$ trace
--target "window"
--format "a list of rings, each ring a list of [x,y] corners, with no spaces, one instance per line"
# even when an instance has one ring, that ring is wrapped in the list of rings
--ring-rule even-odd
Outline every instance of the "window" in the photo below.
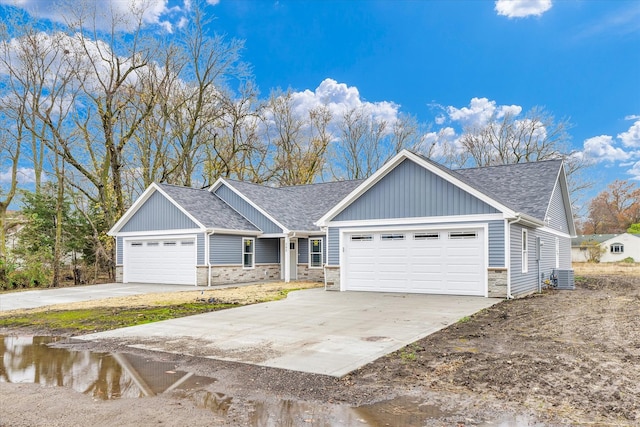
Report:
[[[321,268],[323,264],[323,238],[311,238],[309,241],[309,268]]]
[[[477,232],[465,232],[459,231],[461,232],[450,232],[449,235],[449,239],[453,240],[458,239],[476,239],[477,237]]]
[[[254,238],[242,238],[243,256],[243,268],[249,269],[254,267]]]
[[[193,240],[189,240],[187,241],[183,241],[181,242],[181,246],[192,246],[194,245],[194,241]]]
[[[165,241],[167,242],[163,242],[163,246],[176,246],[177,242],[173,241]]]
[[[405,235],[403,234],[382,234],[381,236],[381,240],[403,240],[405,239]]]
[[[414,240],[438,240],[439,238],[439,233],[414,233]]]
[[[524,229],[522,231],[522,273],[527,273],[528,271],[528,231]]]
[[[624,253],[624,245],[620,243],[612,243],[610,247],[610,252],[616,254],[620,254]]]
[[[353,241],[371,241],[373,240],[373,236],[371,235],[351,235],[350,240]]]
[[[132,242],[131,245],[131,247],[139,247],[143,246],[143,243],[141,242]]]
[[[159,242],[147,242],[147,246],[150,247],[155,247],[159,246]]]

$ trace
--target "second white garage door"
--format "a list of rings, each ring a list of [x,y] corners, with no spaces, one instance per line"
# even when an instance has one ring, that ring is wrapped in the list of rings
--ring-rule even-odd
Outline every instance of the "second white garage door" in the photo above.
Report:
[[[483,229],[453,230],[432,230],[414,231],[349,233],[344,235],[344,245],[345,249],[342,266],[345,270],[344,277],[346,290],[443,294],[485,296],[485,249]]]
[[[165,239],[143,240],[125,240],[124,261],[124,271],[123,282],[174,284],[183,284],[196,285],[196,247],[194,238],[167,238]]]

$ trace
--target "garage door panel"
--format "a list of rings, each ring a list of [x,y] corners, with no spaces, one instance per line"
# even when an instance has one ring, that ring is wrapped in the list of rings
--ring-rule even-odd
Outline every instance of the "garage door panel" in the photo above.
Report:
[[[196,253],[195,238],[165,238],[154,240],[134,240],[125,242],[124,273],[124,282],[183,284],[195,285],[196,275],[195,269],[196,261]]]
[[[379,233],[368,233],[373,237],[366,241],[354,241],[346,235],[344,261],[346,289],[355,290],[472,295],[485,296],[485,265],[484,232],[481,228],[470,231],[464,229],[465,238],[460,238],[461,230],[446,230],[417,232]],[[382,235],[386,235],[386,240],[381,239]],[[418,235],[425,238],[413,238]],[[404,240],[398,237],[403,234]],[[468,237],[475,234],[475,238]]]

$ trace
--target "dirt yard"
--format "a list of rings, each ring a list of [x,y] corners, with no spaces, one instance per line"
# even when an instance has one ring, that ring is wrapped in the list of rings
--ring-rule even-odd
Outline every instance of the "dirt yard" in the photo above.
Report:
[[[299,426],[349,425],[468,426],[495,425],[545,425],[640,426],[640,274],[599,274],[577,269],[577,289],[573,291],[546,291],[542,294],[501,303],[370,364],[341,379],[176,355],[158,354],[89,343],[76,347],[102,351],[130,351],[156,360],[171,361],[179,369],[216,379],[201,390],[149,398],[99,401],[68,389],[42,387],[37,385],[0,383],[0,426],[61,425],[212,425]],[[23,330],[4,330],[3,334],[25,334]]]

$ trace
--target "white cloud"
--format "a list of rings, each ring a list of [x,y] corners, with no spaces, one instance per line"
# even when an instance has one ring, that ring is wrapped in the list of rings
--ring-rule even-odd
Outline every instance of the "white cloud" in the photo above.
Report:
[[[508,114],[515,116],[519,115],[522,110],[522,106],[512,105],[507,105],[497,106],[496,101],[490,100],[486,98],[476,98],[472,98],[468,107],[457,108],[452,106],[447,107],[446,110],[451,120],[459,122],[462,126],[475,127],[481,127],[487,124],[489,120],[493,117],[501,118]]]
[[[638,120],[640,119],[640,115],[628,115],[624,117],[624,120]]]
[[[137,26],[137,18],[141,15],[143,24],[157,24],[171,33],[173,26],[171,22],[161,18],[167,16],[169,12],[179,10],[179,8],[167,9],[168,0],[85,0],[79,1],[71,0],[64,2],[50,4],[41,0],[0,0],[0,4],[19,7],[35,17],[65,24],[69,21],[82,16],[89,25],[94,25],[93,16],[95,15],[95,25],[100,30],[110,30],[113,26],[119,30],[129,30]],[[189,2],[184,2],[186,7]]]
[[[17,173],[17,177],[18,183],[23,185],[33,183],[35,182],[35,172],[33,168],[19,167]],[[10,183],[12,178],[12,173],[11,169],[7,169],[9,170],[0,173],[0,183]]]
[[[640,147],[640,118],[635,121],[633,125],[630,127],[628,131],[620,133],[617,136],[622,142],[625,147]]]
[[[614,142],[612,137],[608,135],[602,135],[586,139],[583,144],[584,150],[584,156],[597,162],[608,161],[622,161],[631,159],[631,154],[618,147],[614,147]]]
[[[633,166],[633,167],[626,172],[631,175],[632,175],[632,179],[636,180],[640,180],[640,161],[637,161]]]
[[[380,121],[385,121],[390,125],[396,122],[398,115],[399,105],[392,102],[385,101],[377,102],[369,102],[362,99],[357,88],[353,86],[348,86],[344,83],[340,83],[330,78],[326,78],[320,84],[314,91],[308,90],[293,93],[292,97],[295,112],[300,115],[305,115],[314,108],[321,106],[326,106],[332,114],[334,118],[339,118],[346,112],[352,109],[361,108],[367,112],[373,119]]]
[[[540,16],[552,7],[552,0],[497,0],[495,3],[495,9],[498,14],[510,18],[522,18],[532,16]]]

